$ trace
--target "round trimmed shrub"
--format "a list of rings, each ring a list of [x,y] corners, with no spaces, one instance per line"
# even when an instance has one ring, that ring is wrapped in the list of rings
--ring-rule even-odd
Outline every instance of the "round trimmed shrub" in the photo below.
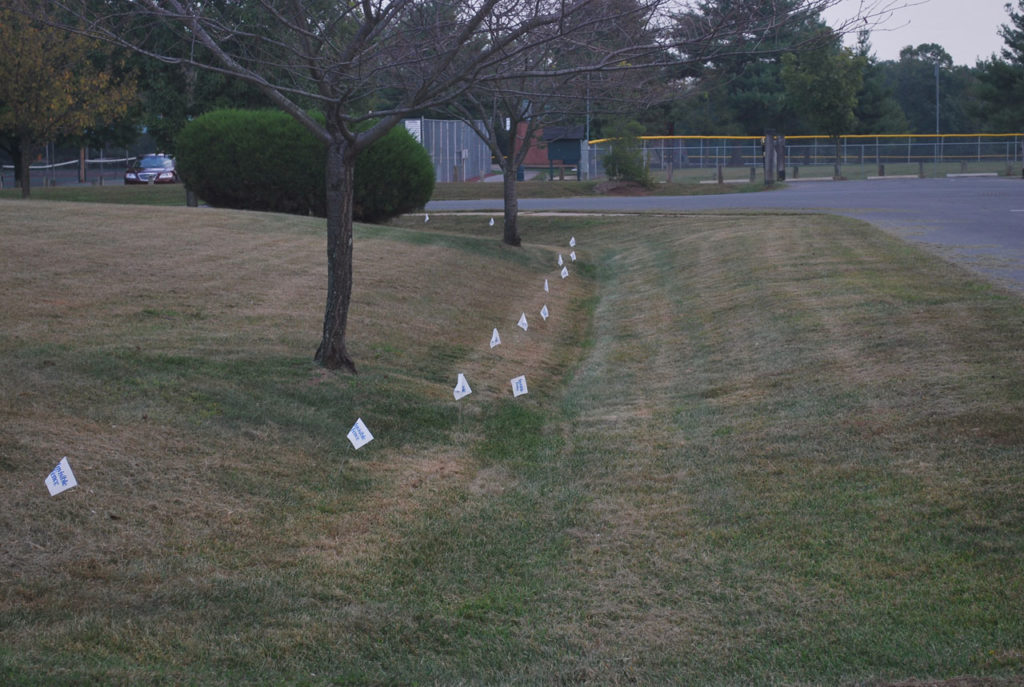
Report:
[[[183,128],[176,141],[176,159],[179,172],[189,189],[211,206],[325,216],[325,145],[286,113],[274,110],[218,110],[201,115]],[[434,185],[433,165],[427,152],[402,126],[394,128],[357,157],[353,204],[355,221],[380,222],[421,207],[430,199]]]
[[[367,222],[379,222],[422,207],[430,200],[435,185],[435,174],[433,164],[428,152],[402,125],[395,127],[357,157],[355,170],[353,214],[356,220]]]
[[[272,110],[217,110],[202,115],[186,125],[176,139],[176,162],[179,172],[187,187],[212,206],[230,208],[320,215],[324,215],[324,175],[326,147],[302,126],[284,112]]]

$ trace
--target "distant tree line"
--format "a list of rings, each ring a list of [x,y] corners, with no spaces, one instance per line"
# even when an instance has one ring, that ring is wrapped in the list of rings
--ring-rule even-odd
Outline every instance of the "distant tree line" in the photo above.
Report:
[[[179,130],[198,115],[219,108],[275,108],[285,112],[327,146],[324,180],[327,227],[328,287],[323,333],[315,359],[326,367],[356,370],[345,343],[351,276],[354,171],[356,158],[404,118],[439,112],[476,123],[506,175],[505,243],[517,245],[515,184],[517,121],[530,131],[547,124],[586,122],[587,134],[639,130],[621,121],[628,118],[651,134],[759,134],[770,128],[786,133],[932,133],[935,128],[934,82],[938,73],[942,132],[1019,130],[1016,114],[1024,78],[1024,0],[1009,15],[1002,52],[972,67],[956,67],[941,45],[907,47],[896,62],[874,59],[867,32],[854,50],[842,46],[853,26],[871,26],[897,0],[862,0],[858,15],[830,28],[820,17],[839,0],[696,0],[682,5],[666,0],[393,0],[383,2],[146,0],[0,0],[0,146],[23,165],[40,143],[56,141],[126,143],[144,129],[160,149],[173,153]],[[63,53],[62,41],[77,50]]]
[[[936,79],[938,83],[939,132],[944,133],[1004,133],[1024,131],[1024,0],[1018,0],[1016,8],[1007,5],[1008,19],[999,32],[1005,43],[1000,52],[971,66],[956,65],[942,45],[931,43],[903,47],[897,60],[880,60],[873,54],[868,30],[860,33],[855,48],[844,48],[840,37],[814,13],[807,13],[802,21],[789,23],[773,36],[781,44],[806,48],[763,55],[756,46],[731,52],[726,58],[688,67],[678,73],[665,75],[673,80],[677,96],[647,110],[642,121],[648,134],[735,135],[760,135],[767,127],[789,134],[836,134],[836,125],[848,134],[936,133]],[[818,77],[814,84],[800,78]]]

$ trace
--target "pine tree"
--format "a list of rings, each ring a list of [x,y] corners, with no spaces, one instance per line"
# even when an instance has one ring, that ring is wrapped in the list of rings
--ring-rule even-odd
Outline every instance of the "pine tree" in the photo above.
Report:
[[[1022,129],[1020,105],[1024,100],[1024,0],[1019,0],[1017,10],[1013,10],[1010,4],[1005,5],[1011,22],[1002,26],[999,33],[1005,42],[998,57],[994,55],[989,59],[978,63],[977,76],[979,83],[978,92],[985,128],[990,131],[1003,132],[1016,132]]]

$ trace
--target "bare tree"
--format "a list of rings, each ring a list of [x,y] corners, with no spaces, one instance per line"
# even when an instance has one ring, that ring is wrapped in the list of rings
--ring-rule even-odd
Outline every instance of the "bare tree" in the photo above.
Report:
[[[449,102],[443,110],[468,124],[489,147],[503,175],[504,222],[503,242],[519,246],[517,174],[539,131],[549,124],[577,122],[589,115],[591,103],[600,103],[603,115],[618,115],[694,92],[694,85],[674,76],[733,56],[748,59],[776,58],[786,52],[816,47],[815,38],[805,40],[788,27],[801,25],[837,3],[833,0],[701,0],[691,3],[672,3],[661,0],[600,0],[591,4],[586,14],[569,17],[572,28],[548,42],[525,41],[504,60],[487,65],[493,71],[481,75],[463,96]],[[857,14],[840,22],[831,35],[837,36],[886,19],[895,9],[904,5],[893,0],[864,0]],[[779,40],[788,34],[800,40]]]
[[[443,110],[467,123],[488,146],[502,171],[504,208],[503,242],[513,246],[521,245],[518,221],[517,170],[521,167],[539,132],[548,125],[579,121],[593,99],[636,107],[658,89],[645,82],[657,73],[650,66],[666,60],[667,54],[659,39],[660,29],[654,21],[662,4],[661,0],[599,0],[584,15],[568,18],[571,28],[547,43],[529,41],[504,61],[490,65],[492,71],[476,81],[462,96],[450,102]]]
[[[347,317],[352,288],[352,193],[355,156],[409,114],[449,102],[466,94],[470,86],[529,77],[562,78],[664,47],[655,43],[600,53],[599,64],[588,64],[585,69],[546,62],[516,63],[517,56],[542,51],[554,43],[581,44],[607,0],[190,0],[16,0],[28,14],[46,8],[64,17],[63,26],[125,47],[158,60],[202,68],[240,78],[260,88],[268,98],[327,144],[326,182],[328,286],[322,337],[314,358],[327,368],[356,370],[346,347]],[[649,0],[651,18],[662,16],[671,0]],[[809,5],[830,5],[839,0],[800,0]],[[324,113],[322,121],[310,114],[311,109]],[[714,26],[701,35],[713,35]]]

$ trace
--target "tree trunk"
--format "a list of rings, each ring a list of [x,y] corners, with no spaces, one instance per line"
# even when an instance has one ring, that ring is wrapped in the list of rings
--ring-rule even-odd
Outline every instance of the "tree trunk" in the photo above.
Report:
[[[347,354],[345,338],[348,312],[352,290],[353,221],[352,214],[355,151],[352,143],[337,133],[328,145],[326,167],[326,207],[327,231],[328,286],[322,340],[314,359],[328,369],[346,368],[354,374],[357,368]]]
[[[510,156],[503,168],[504,212],[504,219],[503,242],[512,246],[521,246],[521,239],[518,229],[518,202],[516,182],[516,174],[517,166],[512,162],[514,157]]]
[[[30,137],[26,134],[22,134],[19,138],[19,156],[16,163],[20,177],[21,191],[21,198],[30,198],[31,189],[30,168],[33,145]]]

